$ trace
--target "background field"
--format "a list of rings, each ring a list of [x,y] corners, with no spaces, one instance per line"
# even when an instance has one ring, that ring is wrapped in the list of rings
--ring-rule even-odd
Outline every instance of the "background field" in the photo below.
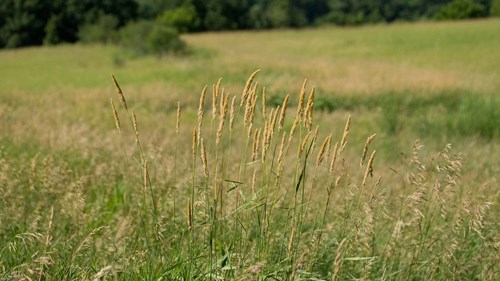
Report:
[[[163,236],[159,248],[183,258],[182,243],[172,242],[178,233],[170,229],[186,228],[184,216],[186,194],[182,190],[190,186],[191,134],[196,124],[199,93],[208,84],[207,109],[210,104],[211,86],[221,77],[226,92],[239,97],[249,75],[256,69],[261,70],[256,79],[267,91],[267,106],[280,105],[286,95],[290,95],[289,114],[293,116],[304,77],[308,79],[308,88],[316,86],[315,121],[321,128],[319,139],[323,140],[331,131],[336,139],[341,139],[347,114],[353,115],[349,143],[344,158],[353,167],[350,174],[353,178],[365,172],[357,165],[366,138],[373,133],[378,133],[372,148],[378,149],[374,177],[380,177],[388,195],[403,190],[405,163],[411,158],[413,144],[418,138],[424,147],[420,153],[423,159],[438,159],[438,152],[451,142],[453,155],[461,153],[463,168],[458,178],[460,197],[485,208],[479,220],[484,230],[465,251],[455,266],[470,266],[462,272],[454,270],[452,276],[437,269],[433,274],[415,275],[418,270],[403,266],[404,254],[390,260],[390,267],[385,267],[387,260],[375,262],[375,270],[365,278],[382,278],[385,269],[399,270],[397,262],[400,257],[403,274],[385,278],[401,279],[414,275],[416,279],[462,277],[493,280],[499,273],[498,262],[500,201],[498,175],[500,171],[500,20],[383,25],[354,28],[329,28],[252,32],[228,32],[184,35],[191,51],[183,57],[135,57],[114,47],[95,45],[69,45],[0,51],[0,64],[0,212],[0,279],[27,277],[56,280],[60,278],[89,279],[108,265],[114,265],[106,274],[119,279],[146,276],[150,278],[181,276],[189,280],[196,270],[182,266],[194,260],[160,259],[142,239],[148,235],[139,231],[141,226],[129,226],[140,221],[133,208],[135,187],[142,185],[142,163],[134,164],[138,154],[133,131],[122,112],[123,137],[118,137],[109,103],[111,96],[119,106],[111,78],[114,73],[138,119],[142,146],[150,167],[151,178],[163,211],[161,221],[171,217],[174,222],[161,224],[165,229],[151,229]],[[277,278],[289,277],[301,255],[298,242],[297,255],[285,265],[272,262],[266,254],[254,255],[267,260],[267,265],[257,258],[239,263],[240,268],[226,275],[227,279],[276,272]],[[324,254],[324,261],[330,268],[316,267],[309,277],[350,279],[348,272],[335,273],[338,263],[335,250],[330,255]],[[430,243],[415,266],[434,264]],[[175,132],[177,101],[182,103],[182,120],[179,137]],[[227,149],[229,154],[244,146],[244,130],[233,141],[237,147]],[[332,233],[333,249],[341,249],[342,237]],[[365,263],[361,268],[353,267],[352,272],[367,272]],[[165,275],[165,267],[174,269],[172,275]],[[225,253],[216,253],[214,259],[225,257]],[[475,250],[485,255],[481,261]],[[289,129],[292,124],[288,120],[284,128]],[[438,244],[444,252],[447,245]]]

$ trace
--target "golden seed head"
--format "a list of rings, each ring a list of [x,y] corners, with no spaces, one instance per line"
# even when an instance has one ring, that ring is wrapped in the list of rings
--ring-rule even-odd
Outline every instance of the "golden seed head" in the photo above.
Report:
[[[363,166],[365,158],[366,158],[366,154],[368,150],[369,146],[373,140],[376,136],[376,134],[374,134],[368,137],[364,147],[363,150],[360,162],[360,166]]]
[[[328,160],[330,156],[330,152],[331,144],[332,134],[330,134],[328,138],[328,142],[327,142],[325,154],[325,158]]]
[[[114,75],[112,75],[112,79],[114,83],[116,90],[121,102],[122,105],[127,111],[128,109],[127,103],[120,86],[116,79]]]
[[[201,93],[199,104],[198,113],[198,127],[197,138],[198,136],[197,142],[199,145],[201,136],[201,131],[203,119],[204,111],[203,109],[205,97],[207,89],[207,88],[206,84]]]
[[[148,172],[147,160],[144,160],[143,167],[143,184],[144,190],[146,190],[148,186],[148,181],[149,177]]]
[[[195,128],[194,127],[193,132],[192,144],[192,148],[193,164],[196,159],[197,140],[197,129]]]
[[[368,161],[366,171],[365,169],[365,174],[362,182],[362,186],[364,186],[366,182],[366,180],[369,174],[372,178],[373,176],[373,162],[375,157],[376,151],[377,150],[374,150],[371,155]]]
[[[136,142],[138,145],[139,141],[139,133],[138,128],[136,115],[134,109],[132,109],[132,119],[133,127],[135,134]]]
[[[220,140],[222,136],[223,127],[225,122],[225,118],[227,113],[228,105],[228,100],[229,96],[227,96],[222,100],[224,100],[220,114],[219,126],[218,127],[216,139],[216,145],[219,145]]]
[[[290,130],[289,143],[291,142],[293,136],[297,126],[300,121],[296,118],[295,119],[292,126]]]
[[[224,111],[224,106],[226,102],[226,98],[227,100],[229,96],[229,94],[226,95],[224,90],[223,88],[220,94],[221,96],[219,104],[219,113],[222,114],[223,109]]]
[[[311,134],[311,132],[308,132],[300,146],[299,152],[297,156],[300,159],[307,143]]]
[[[315,87],[313,87],[309,96],[307,104],[306,109],[304,116],[304,121],[305,125],[307,128],[311,128],[313,120],[313,113],[314,101],[315,91]]]
[[[257,156],[260,144],[260,136],[261,130],[259,127],[259,129],[254,131],[253,147],[252,150],[252,161],[255,161]]]
[[[283,158],[285,143],[286,136],[286,132],[284,132],[282,138],[279,152],[278,159],[278,167],[280,167],[282,162]]]
[[[231,103],[230,116],[230,131],[232,131],[233,130],[235,114],[235,102],[236,96],[233,96]]]
[[[256,183],[256,169],[254,169],[252,179],[252,185],[251,187],[252,193],[255,193]]]
[[[218,93],[215,88],[215,85],[213,85],[212,94],[212,119],[215,119],[217,114],[217,108],[218,102],[217,104],[218,98]]]
[[[342,140],[341,138],[340,148],[339,152],[342,152],[344,150],[347,143],[347,140],[350,128],[351,116],[352,115],[349,115],[347,120],[346,123],[343,133]]]
[[[279,112],[280,106],[278,105],[272,116],[272,117],[271,121],[269,125],[270,125],[270,132],[269,143],[272,138],[273,138],[275,129],[276,128],[277,118],[278,120],[277,116]]]
[[[250,123],[251,113],[253,101],[255,93],[256,92],[252,91],[246,100],[244,116],[244,124],[248,126]]]
[[[222,78],[221,76],[218,80],[216,85],[215,86],[215,90],[218,94],[219,93],[222,80]]]
[[[208,170],[207,159],[205,147],[204,140],[205,139],[201,138],[201,157],[203,169],[205,176],[208,177]]]
[[[242,107],[247,98],[253,81],[255,77],[260,70],[260,69],[255,70],[250,76],[247,81],[244,89],[243,90],[242,96],[241,98],[240,107]]]
[[[281,131],[283,127],[284,122],[287,108],[287,104],[289,99],[289,95],[287,95],[284,100],[282,105],[281,112],[278,124],[278,131]]]
[[[325,152],[325,151],[327,148],[327,146],[331,137],[331,135],[330,135],[326,138],[325,139],[320,148],[320,150],[317,157],[317,166],[319,166],[323,160]]]
[[[249,118],[248,122],[251,124],[253,124],[255,116],[255,111],[257,100],[257,96],[256,91],[253,91],[253,95],[251,97],[251,103],[249,113]]]
[[[113,102],[113,100],[111,97],[110,101],[112,109],[115,122],[115,125],[119,133],[121,133],[121,127],[120,122],[117,111]]]
[[[299,123],[302,119],[302,117],[304,109],[304,105],[305,93],[306,89],[307,79],[305,79],[303,83],[299,97],[298,105],[297,110],[296,119]]]

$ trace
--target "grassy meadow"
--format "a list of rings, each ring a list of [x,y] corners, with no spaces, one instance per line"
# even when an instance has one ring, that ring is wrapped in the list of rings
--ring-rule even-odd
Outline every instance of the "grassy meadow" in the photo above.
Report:
[[[179,57],[135,57],[113,46],[71,45],[0,51],[0,280],[446,280],[496,280],[500,274],[500,191],[498,177],[500,166],[500,20],[380,25],[351,28],[324,27],[315,29],[190,34],[183,37],[190,47],[189,54]]]

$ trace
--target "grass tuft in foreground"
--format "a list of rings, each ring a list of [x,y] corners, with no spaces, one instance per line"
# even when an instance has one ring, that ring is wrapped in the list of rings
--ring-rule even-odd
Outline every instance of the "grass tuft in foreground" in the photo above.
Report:
[[[421,159],[423,145],[417,141],[406,160],[399,168],[387,167],[377,157],[375,145],[386,140],[373,134],[367,135],[364,147],[350,147],[351,121],[357,117],[347,115],[345,124],[332,124],[333,132],[315,124],[314,109],[317,102],[315,90],[304,81],[296,102],[288,96],[270,108],[254,71],[248,80],[241,94],[236,96],[225,91],[221,80],[211,87],[203,87],[197,110],[177,104],[175,133],[165,153],[174,160],[162,163],[159,152],[146,146],[141,130],[141,116],[135,114],[116,78],[117,102],[111,101],[111,111],[117,130],[116,138],[123,158],[112,157],[103,167],[88,172],[92,177],[79,177],[63,157],[38,154],[14,158],[3,155],[0,165],[0,240],[0,279],[45,280],[91,279],[96,280],[340,280],[363,279],[418,280],[494,280],[498,273],[498,226],[490,210],[497,195],[463,185],[461,177],[464,159],[448,145],[429,159]],[[378,171],[393,169],[389,175]],[[7,154],[12,151],[4,149],[0,153]]]

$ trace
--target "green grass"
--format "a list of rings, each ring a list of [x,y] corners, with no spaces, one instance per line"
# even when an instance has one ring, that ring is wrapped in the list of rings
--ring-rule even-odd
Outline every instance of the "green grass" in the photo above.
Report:
[[[500,215],[498,185],[500,134],[499,129],[500,53],[499,20],[382,25],[340,29],[327,27],[318,29],[194,34],[184,36],[191,49],[189,56],[158,59],[150,57],[133,57],[112,46],[71,45],[0,51],[0,280],[345,280],[360,279],[419,280],[495,280],[500,271],[498,250],[500,228],[496,218]],[[222,75],[221,90],[239,100],[248,75],[257,68],[261,69],[254,82],[258,82],[254,125],[243,122],[247,103],[237,110],[232,132],[226,115],[220,143],[216,144],[216,134],[221,118],[220,110],[212,116],[212,87]],[[283,155],[283,162],[278,161],[282,137],[288,140],[294,121],[303,78],[308,78],[307,93],[316,86],[313,124],[300,122]],[[264,160],[262,156],[262,138],[256,160],[252,161],[254,135],[259,130],[263,139],[271,110],[281,106],[286,95],[290,96],[282,131],[275,128]],[[192,152],[192,133],[197,128],[199,93],[208,84],[202,129],[208,164],[206,176],[201,159],[201,143]],[[127,99],[128,111],[122,107],[109,75],[116,76]],[[377,133],[362,166],[359,161],[368,135]],[[113,98],[121,123],[121,134],[116,131],[109,99]],[[329,170],[335,144],[345,139],[345,149],[339,150],[333,171]],[[331,133],[329,153],[318,165],[321,145]],[[267,114],[263,117],[261,87],[267,88]],[[176,133],[177,100],[181,102],[180,132]],[[353,116],[347,139],[343,138],[347,115]],[[374,151],[373,177],[369,177],[368,159]],[[132,108],[137,118],[137,131],[133,127]],[[314,127],[319,126],[318,138],[314,139]]]

